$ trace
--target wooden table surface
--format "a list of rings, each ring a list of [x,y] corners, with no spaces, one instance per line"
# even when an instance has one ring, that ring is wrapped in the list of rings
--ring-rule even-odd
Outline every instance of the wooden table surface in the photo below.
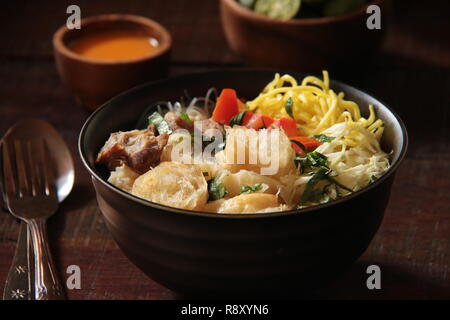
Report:
[[[450,122],[450,43],[448,39],[450,2],[446,0],[424,2],[419,0],[409,1],[395,0],[394,19],[381,53],[363,68],[351,69],[331,76],[369,91],[394,108],[404,120],[409,130],[410,145],[406,160],[398,171],[383,224],[366,252],[344,275],[326,288],[311,293],[311,297],[333,299],[450,299]],[[98,210],[90,178],[79,159],[76,146],[79,130],[89,113],[78,106],[74,98],[62,84],[56,71],[52,55],[51,38],[54,31],[66,21],[66,6],[75,3],[80,6],[83,17],[103,13],[134,13],[156,19],[168,28],[175,39],[171,75],[242,65],[226,45],[218,16],[217,0],[185,1],[181,0],[163,1],[153,0],[131,1],[12,1],[2,7],[2,18],[0,24],[0,135],[21,118],[34,117],[46,119],[57,128],[70,147],[76,163],[76,184],[72,193],[49,223],[51,243],[60,274],[65,282],[67,265],[80,265],[82,276],[81,290],[68,291],[69,299],[170,299],[179,298],[176,294],[149,279],[123,255],[111,237]],[[0,292],[2,290],[13,255],[19,228],[17,220],[3,210],[0,214]],[[369,291],[366,287],[366,267],[372,264],[380,265],[382,274],[382,289]]]

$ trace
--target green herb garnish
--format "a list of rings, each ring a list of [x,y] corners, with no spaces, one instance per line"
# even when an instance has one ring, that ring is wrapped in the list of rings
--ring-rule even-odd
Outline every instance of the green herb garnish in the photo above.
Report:
[[[334,138],[335,140],[335,137],[327,136],[323,134],[318,134],[320,135],[313,135],[312,138],[322,142],[331,142]]]
[[[184,112],[180,112],[179,116],[185,121],[188,122],[192,122],[192,121],[189,116],[185,113]]]
[[[164,119],[160,113],[156,112],[155,112],[148,117],[148,121],[149,125],[153,124],[156,128],[159,133],[160,134],[165,133],[169,134],[173,132],[172,131],[169,125]]]
[[[261,183],[259,183],[252,186],[246,185],[241,186],[240,190],[240,194],[247,194],[257,192],[261,190],[262,190],[263,186]]]
[[[286,102],[285,105],[285,109],[288,115],[293,119],[294,119],[293,112],[293,99],[290,97],[288,97]]]
[[[328,167],[328,160],[327,156],[324,155],[319,152],[315,151],[306,154],[305,157],[296,157],[294,161],[295,161],[297,168],[299,164],[300,165],[301,173],[302,173],[307,169],[311,169],[315,167]]]
[[[328,161],[328,157],[319,152],[315,151],[307,154],[306,157],[308,164],[309,167],[316,167],[323,166],[328,167],[327,163]]]
[[[318,182],[326,178],[330,171],[330,169],[326,167],[321,167],[313,173],[311,178],[310,179],[307,183],[304,191],[300,200],[299,206],[300,205],[302,205],[308,202],[319,202],[317,201],[316,201],[320,191],[321,195],[322,194],[322,190],[317,191],[317,190],[313,188],[316,186]]]
[[[208,186],[209,200],[212,201],[222,199],[228,192],[225,187],[222,181],[224,175],[222,174],[215,177],[215,178],[208,181]]]
[[[244,110],[230,119],[230,124],[229,124],[232,128],[235,125],[241,125],[244,117],[247,112],[247,110]]]
[[[341,196],[338,187],[351,193],[354,191],[340,183],[335,179],[331,176],[334,172],[326,166],[322,166],[315,170],[310,173],[312,176],[306,185],[306,186],[299,203],[299,207],[309,202],[318,203],[325,203],[334,200],[329,194],[328,189],[333,183],[336,187],[337,198]],[[322,180],[326,180],[331,183],[322,188],[324,189],[318,189],[314,187]]]

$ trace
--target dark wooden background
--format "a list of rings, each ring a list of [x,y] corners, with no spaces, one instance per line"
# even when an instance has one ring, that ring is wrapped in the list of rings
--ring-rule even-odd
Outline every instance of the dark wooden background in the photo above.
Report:
[[[398,172],[384,221],[370,247],[354,266],[339,279],[326,288],[312,293],[310,297],[333,299],[415,299],[450,298],[450,81],[449,1],[394,0],[394,19],[381,53],[372,61],[363,66],[351,68],[332,76],[373,93],[397,111],[406,123],[410,136],[410,148],[406,159]],[[76,144],[79,131],[89,113],[78,106],[74,98],[62,84],[57,74],[52,55],[51,39],[53,32],[66,21],[66,7],[71,4],[79,4],[83,17],[103,13],[132,13],[147,16],[160,22],[168,28],[175,39],[171,75],[242,65],[227,46],[220,24],[217,0],[196,0],[86,1],[13,1],[1,6],[0,28],[0,135],[17,121],[27,117],[45,118],[56,127],[69,145],[75,159],[77,180],[73,192],[49,223],[53,250],[62,279],[68,278],[65,271],[70,264],[80,265],[82,273],[82,289],[67,292],[70,299],[170,299],[179,298],[176,294],[152,281],[127,260],[111,238],[98,211],[89,176],[82,166],[77,153]],[[0,290],[2,291],[13,254],[18,233],[18,222],[6,212],[0,212]],[[365,286],[367,265],[378,264],[382,272],[382,290],[369,291]]]

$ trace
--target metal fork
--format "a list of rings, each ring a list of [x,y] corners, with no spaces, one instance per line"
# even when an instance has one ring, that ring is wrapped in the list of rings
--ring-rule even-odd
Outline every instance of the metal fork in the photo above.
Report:
[[[63,289],[57,275],[48,244],[46,226],[46,220],[58,210],[58,202],[54,178],[46,144],[44,140],[30,141],[23,141],[15,140],[12,147],[5,141],[3,145],[3,167],[4,189],[6,206],[13,215],[27,223],[30,229],[34,252],[35,279],[34,288],[36,300],[64,299]]]

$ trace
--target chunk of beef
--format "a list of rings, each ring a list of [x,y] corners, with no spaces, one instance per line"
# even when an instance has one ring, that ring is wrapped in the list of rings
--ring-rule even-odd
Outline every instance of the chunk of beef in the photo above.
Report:
[[[201,127],[202,135],[205,136],[212,136],[207,133],[208,130],[213,129],[218,130],[223,136],[225,133],[224,126],[211,119],[201,120]]]
[[[177,115],[173,112],[167,112],[164,117],[164,119],[168,124],[173,131],[175,131],[179,129],[185,129],[189,131],[189,132],[193,132],[194,128],[194,123],[192,122],[186,121],[179,116]]]
[[[173,131],[180,129],[187,129],[190,133],[194,133],[194,122],[190,122],[186,121],[179,116],[173,112],[169,112],[163,117]],[[199,129],[201,125],[201,135],[211,136],[205,133],[210,129],[215,129],[219,131],[223,134],[225,133],[223,125],[220,124],[211,119],[207,119],[205,120],[201,120],[200,123],[196,122],[195,127]]]
[[[125,164],[136,172],[142,174],[146,172],[151,168],[159,164],[161,153],[168,140],[168,134],[162,134],[156,137],[152,130],[150,128],[143,130],[135,130],[124,132],[120,132],[112,133],[107,141],[100,151],[95,162],[107,165],[108,169],[112,171],[117,167]]]

